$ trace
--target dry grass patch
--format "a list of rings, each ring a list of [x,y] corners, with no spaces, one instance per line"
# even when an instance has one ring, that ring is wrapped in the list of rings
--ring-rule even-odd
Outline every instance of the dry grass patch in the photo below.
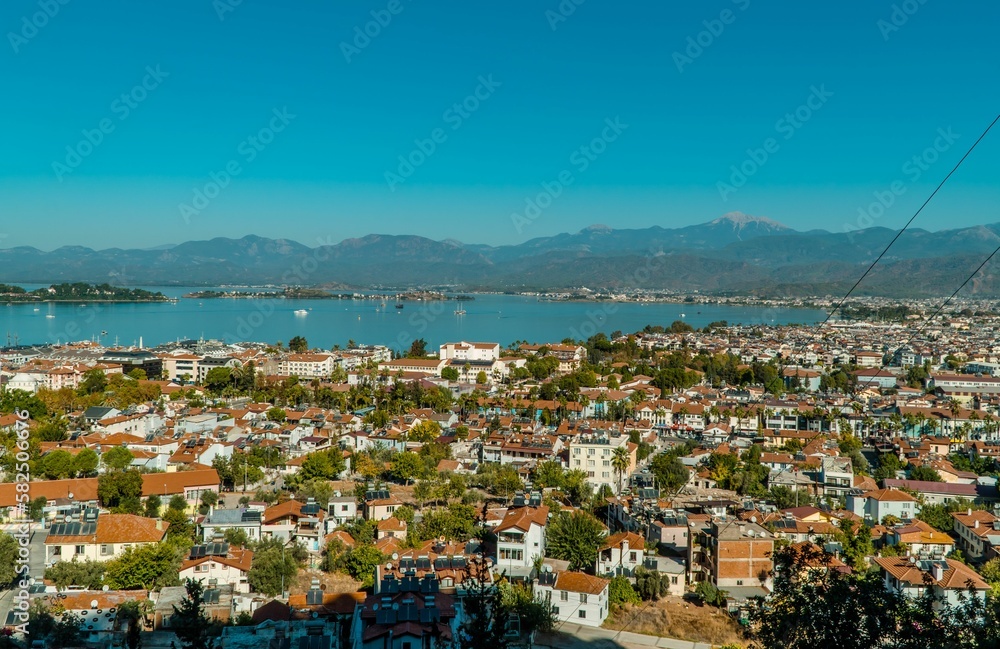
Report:
[[[660,601],[637,606],[628,605],[607,619],[604,626],[612,629],[679,639],[691,642],[699,642],[720,645],[728,643],[745,644],[739,624],[726,613],[716,608],[707,606],[699,606],[671,597]]]
[[[327,573],[317,569],[302,569],[288,589],[291,594],[305,594],[309,589],[313,579],[319,579],[321,584],[326,586],[325,592],[334,594],[358,592],[362,584],[344,573]]]

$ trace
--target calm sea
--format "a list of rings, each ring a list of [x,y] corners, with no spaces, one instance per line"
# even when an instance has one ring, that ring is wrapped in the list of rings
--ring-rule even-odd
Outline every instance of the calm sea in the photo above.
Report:
[[[420,302],[408,301],[398,310],[394,301],[354,300],[214,299],[185,299],[181,295],[202,289],[149,287],[180,300],[169,303],[124,304],[0,304],[0,345],[16,338],[22,345],[98,339],[105,343],[136,344],[151,346],[178,340],[203,338],[235,341],[287,341],[295,335],[304,336],[310,345],[327,348],[353,340],[360,344],[381,344],[405,350],[415,338],[424,338],[431,349],[444,342],[464,340],[498,342],[505,345],[520,339],[532,342],[558,342],[565,338],[584,339],[598,332],[636,332],[648,324],[667,326],[679,318],[697,328],[722,319],[732,323],[758,324],[817,323],[825,317],[823,310],[805,309],[674,304],[556,302],[521,296],[477,295],[473,301]],[[464,315],[454,313],[464,308]]]

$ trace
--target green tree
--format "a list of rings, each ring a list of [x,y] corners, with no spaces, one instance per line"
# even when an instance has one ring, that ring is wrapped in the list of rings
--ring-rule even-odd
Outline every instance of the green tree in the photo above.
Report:
[[[385,560],[385,556],[373,545],[365,544],[359,544],[345,554],[343,562],[345,571],[353,578],[362,582],[364,589],[373,586],[375,568]]]
[[[162,520],[170,525],[167,529],[167,536],[169,540],[182,540],[186,542],[192,542],[194,538],[194,526],[187,514],[182,511],[169,506],[166,512],[163,513]]]
[[[223,540],[232,546],[237,547],[248,547],[250,540],[245,530],[238,528],[232,528],[225,531],[223,535]]]
[[[427,343],[423,338],[419,338],[412,341],[411,345],[406,354],[406,358],[425,358],[427,355]]]
[[[12,536],[5,532],[0,532],[0,585],[5,586],[14,580],[15,572],[19,549],[17,540]]]
[[[136,469],[127,471],[101,474],[98,479],[98,495],[103,506],[110,509],[127,508],[129,513],[138,513],[141,507],[142,484],[142,476]]]
[[[208,638],[208,633],[210,626],[210,620],[204,612],[204,588],[201,582],[193,579],[187,579],[185,583],[186,596],[181,602],[180,606],[173,606],[174,613],[171,617],[171,628],[181,642],[183,649],[210,649],[210,642]]]
[[[188,507],[188,503],[184,496],[180,494],[174,494],[171,498],[168,504],[168,508],[174,510],[180,511],[182,512],[186,511]]]
[[[513,613],[503,602],[503,590],[488,583],[470,579],[463,602],[466,618],[463,622],[459,635],[458,649],[482,649],[486,647],[493,649],[507,649],[511,642],[506,632]]]
[[[178,576],[181,560],[177,546],[168,542],[129,547],[118,557],[106,563],[104,581],[112,589],[120,590],[157,589],[178,584]]]
[[[40,468],[44,476],[48,479],[62,479],[70,477],[72,473],[73,457],[68,451],[58,449],[45,454],[42,458],[40,464]]]
[[[552,460],[542,462],[536,465],[533,477],[533,482],[536,487],[541,488],[546,488],[550,487],[561,488],[564,484],[564,471],[560,463]]]
[[[912,468],[910,472],[910,480],[921,481],[941,482],[943,481],[939,473],[932,467],[926,465],[923,465]]]
[[[280,423],[285,421],[287,414],[285,410],[276,406],[269,409],[266,413],[266,417],[269,421],[276,422]]]
[[[108,379],[103,370],[99,369],[92,369],[83,374],[77,389],[79,394],[84,395],[103,393],[107,387],[108,383]]]
[[[30,501],[28,509],[28,516],[31,521],[39,521],[44,513],[44,509],[47,504],[47,497],[41,496]]]
[[[283,548],[283,543],[278,539],[273,539],[256,543],[253,547],[255,553],[251,569],[248,574],[248,582],[253,592],[257,592],[272,596],[280,594],[283,585],[289,586],[299,571],[299,566],[294,548]]]
[[[79,561],[75,558],[71,561],[60,561],[45,570],[44,577],[54,583],[57,588],[64,589],[70,586],[76,586],[99,591],[103,585],[103,579],[106,566],[105,562],[89,560]]]
[[[650,463],[650,470],[655,477],[660,488],[668,492],[677,492],[688,482],[690,475],[689,469],[674,455],[666,453],[655,456]]]
[[[439,424],[432,420],[424,420],[410,428],[407,434],[407,438],[411,441],[423,443],[430,443],[437,439],[441,434],[441,429]]]
[[[64,441],[67,436],[68,424],[64,418],[58,417],[52,417],[40,423],[35,430],[35,434],[40,441],[49,442],[57,442]]]
[[[300,353],[308,351],[309,347],[306,338],[297,335],[289,339],[288,348],[291,352]]]
[[[102,454],[101,459],[107,469],[114,471],[123,471],[130,466],[134,459],[134,456],[131,451],[124,447],[116,446],[106,451]]]
[[[547,541],[547,552],[550,557],[570,561],[570,570],[592,570],[596,563],[598,549],[602,541],[604,532],[601,523],[590,514],[581,510],[577,510],[571,513],[560,513],[550,520]]]
[[[459,378],[459,373],[456,367],[449,366],[445,366],[441,371],[441,378],[451,381],[457,381]]]
[[[788,546],[775,549],[774,591],[769,599],[752,599],[748,616],[755,640],[761,646],[794,649],[813,649],[817,647],[836,647],[840,649],[869,649],[873,647],[908,646],[898,644],[898,629],[910,623],[909,606],[902,596],[884,587],[878,572],[857,572],[850,574],[822,567],[830,565],[831,555],[802,546]],[[911,646],[943,646],[935,643]]]
[[[612,578],[609,585],[609,602],[611,606],[619,606],[623,604],[637,604],[641,601],[639,596],[627,577],[618,575]]]
[[[336,479],[345,468],[345,464],[341,450],[337,448],[324,451],[320,451],[309,454],[303,462],[297,475],[301,480],[305,481],[317,478],[328,480]]]
[[[145,516],[149,518],[158,518],[159,516],[162,505],[162,500],[158,495],[152,494],[145,500]]]
[[[81,478],[92,477],[96,475],[99,462],[99,456],[92,448],[83,448],[73,458],[72,467],[72,471],[76,476]]]
[[[390,466],[390,474],[396,479],[404,482],[408,486],[412,480],[420,476],[423,471],[423,464],[420,458],[417,454],[408,451],[404,451],[395,454]]]
[[[625,474],[631,466],[631,456],[627,448],[623,446],[616,447],[612,454],[611,465],[614,471],[618,476],[619,489],[622,489],[622,480]]]
[[[204,386],[210,393],[218,395],[222,393],[225,389],[233,384],[232,370],[228,367],[216,367],[211,369],[206,373],[204,381]]]

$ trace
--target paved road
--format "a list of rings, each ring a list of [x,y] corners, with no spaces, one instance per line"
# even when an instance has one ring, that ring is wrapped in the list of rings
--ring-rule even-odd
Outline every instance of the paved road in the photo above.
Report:
[[[29,540],[29,576],[39,581],[43,578],[45,567],[44,563],[45,557],[44,541],[47,535],[47,531],[36,525]],[[13,602],[14,589],[7,589],[0,592],[0,626],[5,624]]]
[[[648,649],[652,648],[669,649],[711,649],[711,645],[703,643],[694,643],[675,639],[590,627],[567,622],[560,624],[558,632],[547,634],[537,634],[535,646],[557,649],[589,649],[623,647],[627,649]]]

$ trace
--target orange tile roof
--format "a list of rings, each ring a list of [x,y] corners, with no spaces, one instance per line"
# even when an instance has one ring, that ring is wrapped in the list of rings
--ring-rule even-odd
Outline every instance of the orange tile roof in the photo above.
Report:
[[[130,514],[103,514],[98,517],[95,533],[86,535],[57,535],[49,534],[45,540],[45,545],[56,545],[78,543],[102,544],[125,543],[157,543],[164,539],[169,523],[163,521]]]
[[[186,471],[180,471],[172,473],[159,473],[143,474],[143,496],[156,495],[184,494],[185,488],[206,487],[219,487],[220,479],[216,469],[209,469]]]
[[[507,511],[503,520],[497,527],[495,531],[500,532],[509,529],[517,529],[525,532],[529,531],[530,527],[532,523],[544,527],[547,521],[549,510],[548,506],[542,506],[537,508],[527,507],[512,508]]]
[[[238,569],[245,572],[250,570],[254,553],[250,550],[242,548],[229,549],[228,556],[204,556],[193,559],[187,558],[182,563],[180,569],[182,571],[194,566],[202,564],[211,561]]]
[[[630,549],[644,549],[644,538],[637,534],[632,532],[619,532],[605,539],[600,548],[605,549],[622,546],[624,542],[628,542]]]
[[[579,572],[565,571],[558,573],[554,586],[554,590],[562,590],[579,593],[598,595],[610,584],[609,580]]]
[[[29,497],[33,500],[40,497],[44,497],[49,501],[62,499],[69,500],[69,494],[73,495],[72,501],[77,502],[97,501],[97,495],[98,481],[95,477],[85,479],[40,481],[29,482]],[[12,507],[17,505],[17,498],[16,483],[0,483],[0,507]]]
[[[979,575],[966,565],[958,561],[950,559],[944,559],[948,566],[941,579],[934,582],[940,588],[962,590],[967,589],[970,581],[973,588],[977,590],[988,590],[989,586]],[[873,560],[883,569],[901,582],[917,586],[924,586],[927,573],[920,569],[919,563],[910,563],[911,557],[877,557]]]
[[[881,502],[916,502],[915,498],[904,491],[885,488],[865,493],[865,497],[874,499]]]

